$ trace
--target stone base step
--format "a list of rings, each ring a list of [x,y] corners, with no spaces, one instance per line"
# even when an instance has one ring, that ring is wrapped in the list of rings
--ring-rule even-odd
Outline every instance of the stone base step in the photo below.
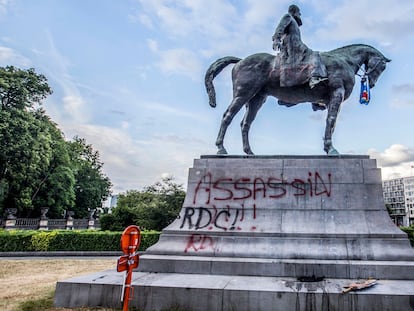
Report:
[[[347,285],[356,281],[349,279],[327,279],[317,282],[301,282],[294,278],[192,274],[170,273],[150,273],[134,272],[133,277],[133,284],[134,292],[130,307],[134,306],[144,311],[167,310],[174,307],[189,311],[220,310],[248,311],[253,310],[282,310],[286,311],[323,310],[369,311],[388,310],[393,311],[414,310],[414,281],[390,280],[378,280],[378,285],[359,291],[342,293],[343,288]],[[122,304],[120,300],[122,286],[125,273],[118,273],[114,269],[102,272],[57,282],[55,298],[55,306],[60,307],[77,308],[87,306],[100,306],[112,308],[120,308]]]
[[[374,261],[330,260],[288,259],[243,258],[224,257],[182,256],[173,256],[145,254],[140,257],[140,265],[138,270],[148,272],[175,273],[189,273],[222,275],[261,276],[269,276],[292,277],[296,278],[305,277],[342,278],[349,279],[366,278],[405,280],[414,278],[414,262],[410,261]]]

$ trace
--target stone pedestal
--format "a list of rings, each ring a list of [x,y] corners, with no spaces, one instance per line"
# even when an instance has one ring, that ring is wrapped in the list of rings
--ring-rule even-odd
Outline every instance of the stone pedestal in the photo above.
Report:
[[[320,157],[313,156],[245,157],[233,157],[207,156],[196,160],[189,173],[187,195],[179,218],[164,230],[159,242],[148,250],[141,260],[141,269],[145,271],[172,272],[187,271],[193,256],[197,257],[197,265],[190,268],[193,273],[303,277],[358,278],[374,277],[379,278],[405,278],[407,271],[395,272],[401,268],[401,262],[413,261],[414,254],[406,235],[393,224],[385,208],[380,170],[376,166],[376,161],[365,156]],[[387,265],[387,269],[378,269],[377,261]],[[165,258],[171,258],[171,262],[166,266]]]
[[[17,218],[16,219],[17,208],[6,208],[5,211],[7,215],[6,218],[5,228],[6,230],[10,230],[15,229]]]
[[[412,310],[414,300],[414,253],[405,234],[392,223],[383,203],[381,175],[375,160],[362,156],[202,156],[189,171],[187,194],[179,217],[162,232],[159,242],[150,248],[141,257],[135,285],[140,297],[130,302],[144,310],[157,310],[177,305],[193,310],[229,310],[272,310],[278,302],[286,310],[378,310],[378,303],[384,306],[392,302],[389,310]],[[381,279],[380,284],[368,290],[342,295],[342,285],[367,277]],[[57,305],[64,306],[64,297],[59,297],[58,293],[68,289],[68,284],[63,282],[57,286]],[[309,283],[302,280],[316,281]]]
[[[16,228],[16,219],[6,219],[5,228],[7,230],[11,230]]]
[[[37,229],[42,230],[48,230],[48,219],[40,219],[39,224],[39,228]]]

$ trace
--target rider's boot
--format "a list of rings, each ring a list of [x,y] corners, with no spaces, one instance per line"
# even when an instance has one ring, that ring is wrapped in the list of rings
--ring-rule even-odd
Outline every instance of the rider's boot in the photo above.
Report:
[[[313,78],[312,76],[309,82],[309,87],[312,89],[318,84],[321,82],[328,80],[328,78],[326,77],[313,76]]]
[[[281,105],[285,106],[290,107],[297,105],[296,103],[290,103],[282,101],[283,100],[278,100],[278,104]]]
[[[326,110],[326,105],[321,103],[312,103],[312,107],[313,111],[324,110]]]

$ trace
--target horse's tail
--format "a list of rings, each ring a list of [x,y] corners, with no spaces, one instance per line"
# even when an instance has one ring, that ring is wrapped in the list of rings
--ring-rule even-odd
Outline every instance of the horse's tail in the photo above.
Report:
[[[236,57],[231,56],[227,56],[219,59],[212,63],[208,69],[205,76],[205,85],[206,89],[209,99],[209,103],[211,107],[216,107],[216,96],[215,89],[213,84],[213,80],[224,68],[230,64],[238,63],[241,59]]]

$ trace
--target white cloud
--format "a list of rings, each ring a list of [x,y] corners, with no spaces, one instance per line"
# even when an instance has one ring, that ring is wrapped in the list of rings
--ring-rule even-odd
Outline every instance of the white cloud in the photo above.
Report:
[[[193,33],[211,36],[218,36],[222,37],[228,27],[224,27],[224,25],[230,26],[230,21],[236,18],[237,12],[235,7],[228,2],[219,0],[183,0],[179,1],[159,0],[148,1],[142,0],[141,5],[148,16],[140,22],[146,25],[148,24],[148,20],[157,20],[155,23],[159,25],[173,36],[180,36],[187,37]]]
[[[401,40],[408,40],[408,38],[413,36],[412,29],[414,26],[414,2],[403,0],[396,0],[391,2],[386,0],[375,1],[375,5],[371,0],[360,0],[356,7],[354,2],[346,1],[341,4],[335,3],[329,8],[325,6],[326,14],[326,24],[322,25],[321,29],[318,33],[320,38],[332,40],[339,39],[344,40],[365,39],[376,40],[384,45],[397,44]]]
[[[7,14],[9,8],[13,3],[15,1],[11,0],[0,0],[0,17],[1,17]]]
[[[248,7],[242,23],[246,25],[245,29],[250,29],[257,25],[266,25],[270,19],[271,20],[274,21],[275,28],[283,14],[287,13],[288,7],[292,1],[288,0],[280,1],[282,0],[267,1],[247,0]],[[269,29],[269,33],[273,31],[275,29]]]
[[[152,39],[149,39],[147,40],[148,46],[152,52],[157,52],[159,51],[158,46],[158,45],[157,41]]]
[[[380,166],[395,166],[400,164],[403,162],[407,162],[414,161],[414,149],[400,144],[393,144],[387,149],[383,152],[379,152],[374,149],[370,149],[368,152],[370,155],[377,159]]]
[[[414,105],[414,98],[411,97],[411,98],[404,97],[400,95],[399,97],[396,97],[392,99],[391,104],[392,107],[398,108],[413,107]]]
[[[413,94],[414,96],[414,84],[404,83],[406,84],[394,85],[392,88],[393,92],[404,93]]]
[[[183,110],[172,107],[154,102],[142,102],[137,104],[141,109],[150,110],[154,110],[160,113],[166,114],[171,116],[172,115],[180,117],[184,117],[193,119],[199,122],[205,121],[205,119],[196,114]]]
[[[17,67],[28,67],[31,65],[31,61],[14,50],[10,48],[0,46],[0,65],[2,66],[13,65]]]
[[[113,128],[89,124],[74,124],[65,124],[66,131],[71,133],[71,136],[78,135],[86,139],[87,143],[92,143],[95,149],[99,151],[101,159],[104,163],[103,169],[115,186],[114,193],[128,189],[141,187],[140,183],[145,176],[152,176],[144,163],[147,159],[142,159],[145,153],[136,145],[126,131]],[[105,165],[106,162],[111,165]]]
[[[400,165],[392,167],[383,167],[381,168],[382,178],[383,180],[387,180],[404,177],[414,176],[414,162],[410,163],[401,163]]]
[[[138,16],[140,22],[147,27],[151,29],[153,28],[153,25],[151,20],[148,16],[144,14],[140,14],[139,17]]]
[[[204,68],[202,64],[204,60],[228,54],[244,56],[248,53],[254,53],[265,50],[271,52],[271,35],[281,15],[286,12],[290,1],[256,1],[250,0],[244,3],[237,3],[238,8],[229,1],[215,0],[182,0],[178,1],[162,0],[141,1],[141,8],[147,16],[146,20],[151,20],[153,26],[167,36],[165,41],[147,40],[148,46],[152,52],[156,53],[160,59],[157,65],[165,74],[178,74],[197,79],[203,76]],[[271,29],[266,26],[270,19],[274,25]],[[147,25],[147,21],[142,21],[142,25]],[[169,47],[165,48],[168,43]]]
[[[83,123],[87,122],[89,118],[89,114],[87,113],[86,108],[84,101],[81,96],[72,95],[68,95],[63,97],[63,103],[64,111],[66,112],[65,117],[69,117],[72,120],[79,123]]]
[[[163,73],[183,75],[196,80],[203,76],[204,67],[202,64],[204,59],[231,53],[246,54],[246,52],[257,52],[266,40],[266,47],[271,47],[271,30],[267,29],[267,33],[263,36],[265,24],[273,16],[275,7],[282,6],[275,1],[260,2],[250,1],[245,15],[229,2],[218,0],[183,0],[179,1],[159,0],[141,2],[142,9],[147,16],[146,20],[151,19],[153,25],[166,35],[168,42],[151,40],[147,40],[148,47],[152,52],[156,53],[159,58],[157,65]],[[146,21],[141,21],[142,25],[148,25]],[[169,43],[169,48],[164,47]]]
[[[153,29],[154,27],[151,18],[146,14],[144,14],[138,10],[137,11],[128,15],[128,20],[132,23],[140,23],[144,25],[146,27],[150,29]]]
[[[125,130],[129,128],[130,127],[130,123],[126,121],[122,121],[121,124],[121,128]]]
[[[408,176],[412,174],[412,170],[411,168],[414,163],[414,149],[400,144],[394,144],[382,152],[372,149],[368,150],[368,154],[373,158],[377,159],[378,166],[382,168],[382,175],[383,179],[388,179],[400,177]]]
[[[414,84],[404,83],[406,84],[395,85],[392,87],[392,91],[394,95],[392,99],[391,105],[396,108],[413,107],[414,105]]]
[[[202,63],[195,53],[187,49],[172,49],[160,52],[159,51],[160,61],[156,64],[162,72],[169,74],[180,74],[189,77],[194,80],[200,79],[201,73],[203,69]]]
[[[87,143],[93,144],[94,149],[99,151],[101,159],[104,163],[103,169],[114,185],[113,193],[117,193],[132,189],[141,189],[142,187],[150,185],[159,180],[164,176],[175,176],[176,182],[184,184],[188,168],[191,165],[194,154],[192,150],[201,148],[205,143],[196,139],[179,137],[173,134],[157,135],[149,137],[142,137],[141,141],[133,139],[131,135],[124,129],[120,129],[89,124],[65,123],[65,130],[72,137],[77,135],[86,139]]]
[[[62,98],[58,101],[52,99],[48,101],[47,109],[50,114],[58,123],[58,124],[72,122],[76,122],[80,124],[87,123],[91,116],[87,103],[81,92],[77,83],[75,83],[70,73],[71,63],[65,55],[61,53],[55,43],[52,33],[48,30],[46,33],[48,40],[48,45],[43,51],[37,51],[37,53],[48,60],[48,66],[45,70],[49,80],[58,84],[62,93]]]
[[[156,54],[159,58],[156,64],[160,71],[166,74],[172,74],[183,75],[189,77],[194,80],[198,80],[201,74],[202,66],[201,61],[195,53],[188,49],[182,49],[184,48],[176,49],[162,50],[160,49],[157,41],[152,39],[148,39],[147,44],[150,50]]]

